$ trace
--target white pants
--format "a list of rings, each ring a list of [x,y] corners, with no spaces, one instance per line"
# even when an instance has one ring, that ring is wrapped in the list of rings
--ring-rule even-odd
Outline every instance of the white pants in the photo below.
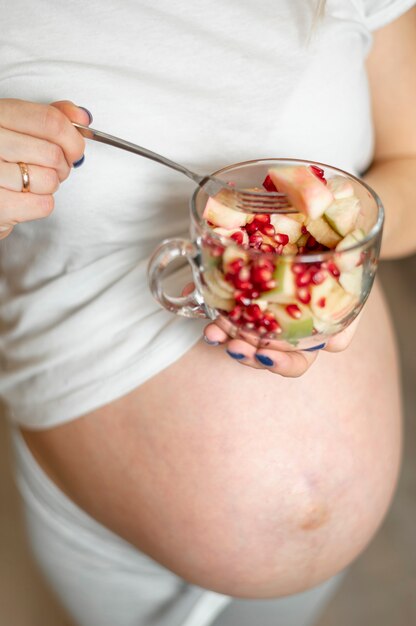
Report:
[[[90,517],[61,492],[36,463],[20,434],[16,431],[13,436],[17,468],[17,481],[24,503],[24,509],[29,538],[36,560],[61,602],[79,626],[251,626],[257,624],[261,626],[309,626],[313,624],[325,603],[339,584],[341,575],[316,588],[304,593],[276,600],[236,600],[189,584],[142,553]]]

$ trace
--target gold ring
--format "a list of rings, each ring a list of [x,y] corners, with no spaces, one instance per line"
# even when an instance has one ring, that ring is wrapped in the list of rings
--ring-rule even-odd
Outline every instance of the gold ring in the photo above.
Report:
[[[18,165],[21,171],[22,179],[22,190],[20,190],[24,193],[30,192],[30,180],[29,175],[28,166],[26,163],[22,162],[18,162]]]

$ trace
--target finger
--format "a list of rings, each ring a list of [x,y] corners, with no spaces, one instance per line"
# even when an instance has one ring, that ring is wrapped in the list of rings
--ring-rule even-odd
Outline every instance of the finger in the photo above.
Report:
[[[265,367],[255,359],[256,351],[256,347],[240,339],[231,339],[226,345],[226,350],[228,355],[233,359],[243,365],[256,369],[262,369]]]
[[[72,124],[70,120],[85,124],[89,122],[88,114],[84,110],[69,102],[55,103],[55,106],[28,102],[15,99],[3,99],[0,108],[0,126],[22,134],[42,139],[59,145],[69,166],[80,159],[84,153],[85,145],[84,139]],[[33,160],[22,158],[23,161]],[[70,112],[70,119],[67,116]]]
[[[336,353],[345,350],[350,344],[355,334],[361,319],[361,313],[345,330],[331,337],[326,344],[325,351]]]
[[[203,339],[210,345],[216,345],[223,344],[228,340],[228,336],[216,323],[211,323],[206,326],[204,330],[204,334]]]
[[[3,227],[0,223],[0,240],[5,238],[12,232],[13,228],[13,226],[9,226],[5,225]]]
[[[195,288],[195,284],[192,282],[190,282],[185,285],[182,291],[181,295],[184,297],[189,295],[193,292]]]
[[[59,187],[59,178],[55,169],[28,164],[28,169],[30,184],[30,191],[35,194],[52,194],[56,192]],[[0,162],[0,187],[13,191],[21,192],[23,187],[23,182],[21,170],[18,164],[4,162]]]
[[[26,193],[16,192],[4,189],[0,189],[0,226],[5,227],[13,226],[18,223],[47,217],[53,211],[54,205],[54,199],[53,195],[39,195],[31,193]]]
[[[22,134],[2,128],[0,128],[0,158],[11,163],[25,162],[51,168],[56,170],[60,181],[64,180],[69,176],[70,168],[67,162],[62,148],[58,145],[45,140]]]
[[[317,358],[318,352],[308,352],[292,351],[288,352],[265,350],[258,350],[255,356],[256,361],[272,372],[285,377],[294,378],[303,375]]]

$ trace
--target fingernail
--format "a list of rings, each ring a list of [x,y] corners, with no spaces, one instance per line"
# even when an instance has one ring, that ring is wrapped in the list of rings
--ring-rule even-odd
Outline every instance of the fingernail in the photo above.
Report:
[[[86,108],[78,105],[78,109],[79,108],[83,110],[88,114],[89,119],[89,123],[90,125],[93,121],[93,116],[91,112]]]
[[[241,360],[245,358],[246,358],[244,354],[240,353],[236,353],[228,350],[226,350],[227,354],[232,358],[237,360]]]
[[[208,345],[212,346],[216,346],[220,345],[220,342],[218,341],[212,341],[208,339],[205,335],[203,335],[203,339]]]
[[[310,351],[310,352],[323,349],[326,345],[326,343],[323,343],[316,346],[314,346],[310,348],[305,349],[302,351]]]
[[[260,354],[256,354],[255,357],[261,364],[269,367],[274,366],[274,361],[269,357],[265,355]]]
[[[83,155],[80,159],[73,163],[73,167],[76,168],[81,166],[85,160],[85,155]]]

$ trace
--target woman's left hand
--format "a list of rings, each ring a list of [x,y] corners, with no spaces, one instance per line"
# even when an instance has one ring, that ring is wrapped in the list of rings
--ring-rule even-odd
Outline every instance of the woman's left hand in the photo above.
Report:
[[[329,352],[339,352],[345,350],[351,342],[359,322],[360,316],[343,331],[333,336],[326,342],[306,350],[294,351],[281,351],[268,348],[256,348],[243,340],[231,338],[215,323],[208,324],[204,330],[204,339],[208,345],[224,348],[231,358],[235,359],[239,363],[257,369],[265,369],[273,373],[286,377],[298,377],[304,374],[314,362],[321,350]]]

